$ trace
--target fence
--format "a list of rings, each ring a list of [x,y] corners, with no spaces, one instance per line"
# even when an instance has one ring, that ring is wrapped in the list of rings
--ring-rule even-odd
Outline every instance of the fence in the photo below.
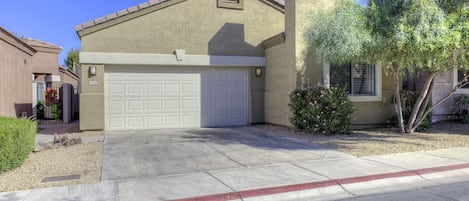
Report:
[[[68,123],[78,118],[78,97],[77,90],[73,86],[69,84],[65,84],[61,86],[60,83],[43,83],[40,82],[36,83],[36,89],[32,90],[37,90],[36,97],[35,108],[35,115],[39,123]]]

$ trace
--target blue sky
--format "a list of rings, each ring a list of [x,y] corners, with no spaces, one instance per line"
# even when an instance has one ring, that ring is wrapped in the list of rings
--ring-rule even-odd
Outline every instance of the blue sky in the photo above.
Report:
[[[143,0],[86,0],[67,1],[61,0],[13,0],[9,1],[3,1],[0,5],[0,26],[20,36],[37,39],[52,43],[61,46],[63,49],[59,57],[59,63],[62,64],[67,52],[72,48],[80,48],[80,41],[74,29],[75,26],[85,22],[147,1]],[[368,0],[358,0],[362,4]]]
[[[113,1],[107,0],[79,0],[75,1],[53,0],[13,0],[9,1],[2,1],[0,4],[0,26],[11,32],[23,37],[38,39],[58,45],[63,48],[59,58],[59,63],[62,64],[67,52],[72,48],[80,48],[80,41],[74,29],[75,26],[85,22],[117,11],[146,1],[148,0],[117,0]]]

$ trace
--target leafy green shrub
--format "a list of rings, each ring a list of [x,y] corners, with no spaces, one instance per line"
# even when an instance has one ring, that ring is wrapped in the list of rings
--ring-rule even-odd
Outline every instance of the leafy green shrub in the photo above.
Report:
[[[404,123],[408,122],[409,119],[412,113],[413,107],[418,98],[420,94],[419,92],[413,91],[405,90],[400,92],[401,101],[403,113],[403,117]],[[431,116],[431,112],[422,122],[417,128],[416,131],[420,131],[418,132],[424,131],[430,128],[431,128],[431,122],[430,118]],[[395,114],[391,119],[390,122],[393,125],[397,126],[397,118]],[[428,104],[426,109],[429,109],[431,106],[431,104]]]
[[[290,93],[290,101],[289,105],[293,115],[290,122],[298,129],[310,132],[328,134],[348,134],[351,130],[351,123],[352,115],[355,109],[352,103],[348,98],[347,91],[343,88],[335,88],[337,87],[328,88],[321,86],[303,89],[296,89]]]
[[[454,98],[454,105],[456,109],[456,114],[457,114],[459,119],[465,124],[469,124],[469,109],[468,111],[469,105],[469,96],[468,96],[461,95]]]
[[[33,150],[35,146],[35,139],[37,128],[36,122],[29,120],[24,118],[20,119],[4,117],[0,117],[0,173],[5,172],[20,166],[28,156]]]
[[[56,120],[58,120],[62,118],[62,105],[60,101],[59,102],[52,104],[51,108],[52,118]]]

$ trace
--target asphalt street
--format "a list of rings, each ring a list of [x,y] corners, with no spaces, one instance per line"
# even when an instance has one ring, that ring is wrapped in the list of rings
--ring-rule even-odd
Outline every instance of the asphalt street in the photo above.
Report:
[[[447,184],[419,189],[397,192],[380,194],[349,198],[342,201],[407,201],[469,201],[469,181],[464,182],[460,183]]]

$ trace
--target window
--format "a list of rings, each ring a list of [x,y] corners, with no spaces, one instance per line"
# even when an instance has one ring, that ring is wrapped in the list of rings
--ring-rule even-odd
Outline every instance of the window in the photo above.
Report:
[[[349,63],[351,64],[337,65],[332,64],[329,69],[330,75],[330,86],[346,87],[348,93],[352,96],[373,96],[377,95],[376,86],[376,70],[375,65],[363,64],[353,64]]]
[[[217,0],[217,4],[218,8],[224,8],[235,9],[242,10],[243,8],[243,1],[245,0]]]
[[[464,73],[462,71],[458,71],[458,82],[462,81],[464,78]],[[464,89],[469,89],[469,84],[467,84],[462,87]]]

